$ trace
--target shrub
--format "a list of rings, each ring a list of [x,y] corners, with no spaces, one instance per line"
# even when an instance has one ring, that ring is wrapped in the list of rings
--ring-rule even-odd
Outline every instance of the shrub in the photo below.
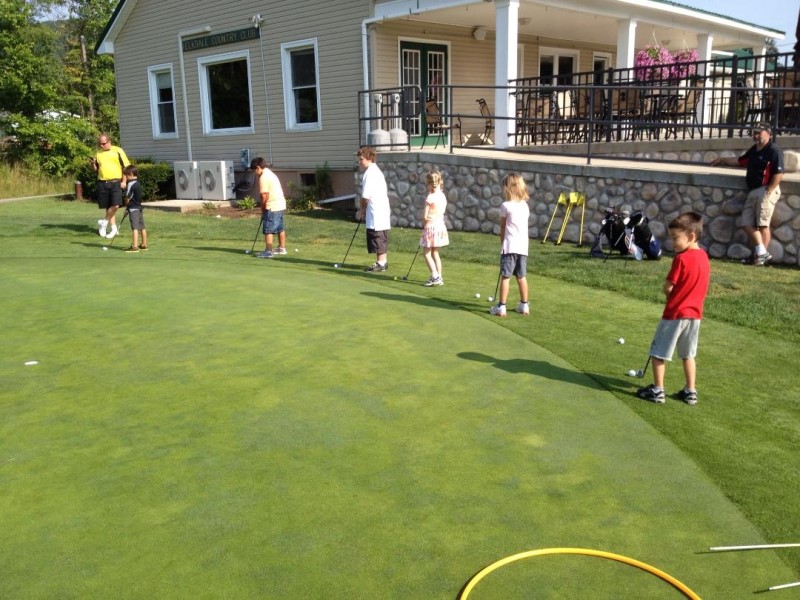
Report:
[[[65,177],[77,172],[83,166],[88,166],[88,158],[92,154],[98,134],[95,128],[85,119],[67,114],[55,113],[47,113],[31,118],[18,114],[7,114],[0,118],[0,129],[11,135],[5,145],[4,158],[10,165],[20,166],[31,173],[52,177]]]
[[[165,162],[152,162],[151,158],[137,159],[130,159],[137,166],[143,201],[152,201],[164,199],[172,196],[173,174],[172,166]],[[76,180],[81,181],[83,189],[83,194],[86,199],[96,198],[97,174],[88,162],[79,167],[75,173]]]
[[[287,201],[288,208],[294,210],[308,210],[316,207],[316,186],[300,187],[289,181],[287,188],[288,188]]]
[[[239,210],[252,210],[258,206],[257,202],[250,196],[247,196],[237,201],[236,205]]]

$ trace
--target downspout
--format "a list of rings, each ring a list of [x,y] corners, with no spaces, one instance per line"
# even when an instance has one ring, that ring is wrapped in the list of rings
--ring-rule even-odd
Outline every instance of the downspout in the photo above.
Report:
[[[177,35],[179,55],[179,60],[181,79],[186,134],[187,144],[187,160],[192,161],[192,149],[190,127],[187,95],[185,75],[182,42],[184,37],[203,33],[207,33],[211,31],[211,27],[209,25],[188,30],[179,31]]]

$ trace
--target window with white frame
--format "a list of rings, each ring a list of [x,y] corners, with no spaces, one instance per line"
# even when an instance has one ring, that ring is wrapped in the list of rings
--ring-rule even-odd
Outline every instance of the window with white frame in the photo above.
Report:
[[[252,98],[250,86],[250,64],[248,51],[241,51],[206,57],[198,59],[198,66],[201,94],[201,101],[203,128],[205,134],[232,134],[253,132]]]
[[[565,85],[569,85],[573,83],[572,76],[577,70],[579,55],[577,51],[566,49],[550,48],[540,47],[539,66],[539,74],[543,84]]]
[[[177,138],[176,115],[172,64],[155,65],[148,68],[148,76],[153,137],[159,139]]]
[[[285,114],[287,130],[297,131],[320,130],[322,121],[320,99],[317,39],[311,39],[295,42],[281,44],[281,50]]]

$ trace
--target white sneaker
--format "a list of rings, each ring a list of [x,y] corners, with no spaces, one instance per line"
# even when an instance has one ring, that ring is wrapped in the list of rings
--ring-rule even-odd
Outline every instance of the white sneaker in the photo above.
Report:
[[[98,229],[98,234],[102,237],[106,237],[106,232],[108,224],[108,221],[104,219],[100,219],[97,221]]]
[[[506,317],[507,315],[506,306],[498,304],[490,308],[490,314],[501,317]]]
[[[520,302],[517,306],[515,310],[519,313],[525,316],[527,316],[530,314],[529,303],[527,302]]]
[[[105,237],[108,239],[113,239],[118,233],[118,228],[116,225],[112,225],[111,230]]]
[[[273,251],[273,255],[287,255],[287,251],[285,247],[278,247]]]

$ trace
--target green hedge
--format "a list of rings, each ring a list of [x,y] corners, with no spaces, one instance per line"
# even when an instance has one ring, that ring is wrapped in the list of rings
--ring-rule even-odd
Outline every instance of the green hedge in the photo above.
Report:
[[[132,159],[133,164],[137,165],[139,179],[142,191],[142,198],[145,202],[165,199],[174,196],[174,181],[172,164],[165,162],[154,162],[148,158],[143,159]],[[88,201],[96,197],[96,187],[97,178],[96,173],[88,163],[80,168],[76,174],[76,179],[82,183],[83,195]]]

